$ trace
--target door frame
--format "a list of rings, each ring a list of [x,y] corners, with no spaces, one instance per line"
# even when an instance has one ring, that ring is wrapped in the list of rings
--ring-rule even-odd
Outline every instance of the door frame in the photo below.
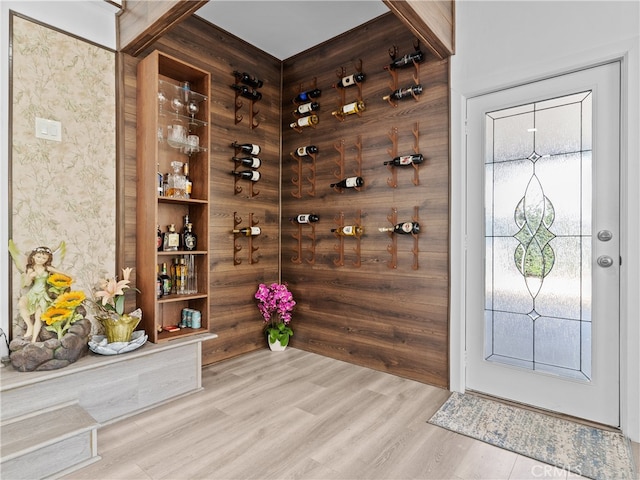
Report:
[[[640,167],[637,160],[640,156],[640,141],[636,132],[640,116],[640,93],[636,87],[640,82],[640,44],[632,38],[572,57],[571,61],[556,61],[542,69],[544,73],[528,71],[516,73],[503,84],[496,85],[494,78],[482,78],[478,85],[459,79],[460,85],[452,82],[450,99],[451,123],[451,145],[450,296],[450,348],[449,353],[450,375],[450,390],[464,394],[466,353],[465,343],[466,321],[465,301],[466,293],[466,182],[466,105],[469,98],[528,83],[620,60],[621,69],[620,170],[621,179],[620,188],[620,253],[623,261],[621,270],[620,287],[620,428],[625,435],[635,442],[640,442],[640,413],[636,410],[640,401],[640,353],[637,348],[640,338],[640,326],[637,321],[631,321],[640,309],[640,299],[637,294],[640,284],[640,253],[634,240],[640,237],[640,193],[636,187],[640,182]]]

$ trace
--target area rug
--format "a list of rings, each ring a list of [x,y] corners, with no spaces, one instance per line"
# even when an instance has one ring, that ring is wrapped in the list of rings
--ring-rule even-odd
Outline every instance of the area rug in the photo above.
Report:
[[[635,475],[630,444],[621,433],[599,429],[473,395],[454,392],[429,421],[430,423],[557,467],[592,479],[635,479]]]

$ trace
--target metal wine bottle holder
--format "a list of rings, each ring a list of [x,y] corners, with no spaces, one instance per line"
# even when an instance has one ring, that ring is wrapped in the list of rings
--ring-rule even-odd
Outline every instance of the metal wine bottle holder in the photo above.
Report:
[[[313,90],[317,88],[317,77],[314,77],[311,83],[311,86],[306,89],[304,88],[304,84],[299,84],[296,92],[296,96],[302,92],[306,90]],[[296,126],[292,128],[299,133],[303,133],[303,128],[299,126]],[[300,103],[296,102],[295,97],[294,98],[293,103],[296,107],[300,105]],[[315,129],[315,125],[311,124],[308,126]],[[294,117],[301,118],[294,114]]]
[[[239,91],[236,89],[234,89],[235,93],[235,99],[234,104],[235,112],[234,110],[235,125],[239,124],[243,119],[243,115],[238,113],[242,108],[244,106],[244,102]],[[255,103],[259,101],[259,100],[248,99],[250,103],[249,111],[250,115],[249,122],[251,130],[257,128],[260,122],[257,118],[259,111],[255,109]],[[241,82],[240,79],[236,76],[235,84],[240,86]]]
[[[392,159],[393,159],[399,156],[398,149],[398,131],[397,127],[393,127],[388,134],[388,136],[392,144],[391,149],[387,148],[387,152]],[[387,179],[387,183],[390,187],[395,188],[397,187],[398,168],[392,164],[388,164],[387,167],[391,172],[392,176]],[[419,122],[416,122],[412,130],[414,138],[413,150],[415,154],[419,154]],[[412,183],[416,186],[420,185],[419,172],[419,165],[412,162],[413,172],[413,178]]]
[[[399,235],[392,232],[388,232],[392,242],[387,246],[387,250],[391,256],[391,259],[387,262],[387,266],[392,269],[397,269],[397,244]],[[416,271],[419,267],[419,263],[418,256],[419,252],[418,239],[419,235],[412,233],[411,234],[414,244],[412,251],[413,255],[413,260],[412,269]],[[397,208],[393,207],[390,215],[387,215],[387,219],[393,227],[398,224]],[[413,222],[419,222],[419,206],[414,206],[414,214],[412,218]]]
[[[334,250],[338,251],[338,257],[333,260],[334,264],[337,266],[344,266],[345,258],[344,246],[345,240],[345,236],[336,234],[338,241],[338,243],[334,245]],[[360,236],[356,236],[353,240],[357,243],[353,249],[355,253],[355,260],[352,262],[355,267],[361,267],[361,240]],[[333,219],[337,230],[341,230],[344,226],[344,213],[342,211]],[[356,226],[361,227],[361,220],[362,214],[361,210],[358,210],[357,216],[353,223]]]
[[[234,175],[234,195],[238,195],[243,191],[243,187],[239,184],[242,180],[240,176]],[[254,191],[254,181],[249,180],[249,198],[252,198],[256,196],[261,192],[258,191]],[[242,163],[236,160],[232,160],[234,161],[234,171],[237,171],[237,169]],[[238,155],[241,150],[234,146],[235,153],[234,151],[234,158],[238,158]]]
[[[298,264],[302,263],[304,251],[305,252],[311,255],[303,260],[312,265],[315,264],[315,242],[316,244],[315,225],[312,223],[308,224],[304,224],[297,223],[297,233],[293,233],[292,237],[297,240],[297,246],[293,249],[295,253],[291,260],[294,263]],[[310,241],[308,247],[303,247],[303,239],[309,239]]]
[[[242,249],[242,246],[238,240],[243,236],[234,232],[234,252],[233,257],[234,261],[234,265],[238,265],[242,263],[242,259],[240,257],[240,253]],[[260,248],[254,245],[254,239],[252,235],[249,236],[247,236],[248,248],[248,256],[249,264],[253,264],[258,262],[260,258],[254,258],[254,253]],[[233,230],[238,229],[239,225],[241,225],[243,220],[235,211],[234,213],[234,225]],[[249,213],[249,228],[257,226],[259,222],[258,220],[254,220],[253,213]]]
[[[303,181],[303,164],[307,165],[310,175],[304,176],[304,178],[309,184],[311,188],[305,192],[310,196],[315,197],[316,181],[316,153],[312,153],[306,154],[311,158],[311,162],[302,157],[297,156],[293,151],[289,154],[296,163],[292,165],[292,169],[296,176],[292,177],[291,181],[293,185],[297,187],[297,191],[292,191],[292,196],[298,199],[302,197],[303,193],[302,189]]]
[[[398,70],[390,68],[388,64],[383,68],[388,71],[392,78],[392,80],[388,85],[391,91],[394,92],[399,89],[398,74]],[[415,86],[420,84],[420,64],[414,60],[412,61],[415,71],[415,72],[412,76]],[[387,51],[392,61],[394,61],[398,54],[398,49],[397,45],[394,45]],[[413,45],[416,52],[420,49],[420,44],[419,39],[414,39]],[[386,100],[394,107],[398,107],[398,102],[390,97]],[[419,101],[419,97],[412,91],[411,94],[415,101]]]
[[[334,160],[339,168],[333,172],[334,176],[339,181],[346,178],[345,169],[345,142],[342,138],[338,143],[334,144],[334,148],[339,152],[340,156]],[[355,145],[356,151],[355,161],[356,163],[356,167],[353,171],[355,176],[362,176],[362,139],[360,135],[358,135]],[[340,193],[344,193],[344,189],[334,185],[333,189]],[[354,190],[360,191],[364,189],[364,186],[360,187],[353,187]]]
[[[340,102],[338,106],[338,110],[342,109],[346,102],[346,88],[342,87],[339,87],[337,83],[336,83],[331,86],[339,92],[340,98]],[[363,100],[362,83],[356,81],[355,85],[358,91],[356,98],[359,102]],[[345,67],[341,67],[340,69],[336,70],[336,76],[340,79],[345,77],[347,71]],[[355,63],[355,69],[358,73],[362,73],[362,60],[358,59]],[[344,118],[340,120],[344,121]]]

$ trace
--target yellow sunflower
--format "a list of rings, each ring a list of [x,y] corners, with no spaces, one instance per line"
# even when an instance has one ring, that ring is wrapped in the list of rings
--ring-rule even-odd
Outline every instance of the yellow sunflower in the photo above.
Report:
[[[73,313],[73,311],[67,308],[63,308],[51,306],[41,316],[41,320],[48,325],[53,325],[53,324],[67,320]]]
[[[47,282],[51,285],[57,289],[62,289],[69,288],[73,282],[72,278],[66,275],[59,273],[52,273],[48,278]]]
[[[86,295],[81,291],[72,291],[61,294],[57,299],[54,304],[55,307],[64,308],[72,310],[79,306],[86,299]]]

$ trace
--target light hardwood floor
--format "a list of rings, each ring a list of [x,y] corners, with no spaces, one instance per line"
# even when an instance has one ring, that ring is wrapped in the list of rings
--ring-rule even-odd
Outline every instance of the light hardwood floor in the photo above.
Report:
[[[102,428],[98,432],[98,451],[103,460],[64,477],[71,479],[337,479],[546,479],[581,478],[535,461],[426,423],[448,396],[445,390],[288,347],[285,352],[258,351],[204,368],[202,391]]]

